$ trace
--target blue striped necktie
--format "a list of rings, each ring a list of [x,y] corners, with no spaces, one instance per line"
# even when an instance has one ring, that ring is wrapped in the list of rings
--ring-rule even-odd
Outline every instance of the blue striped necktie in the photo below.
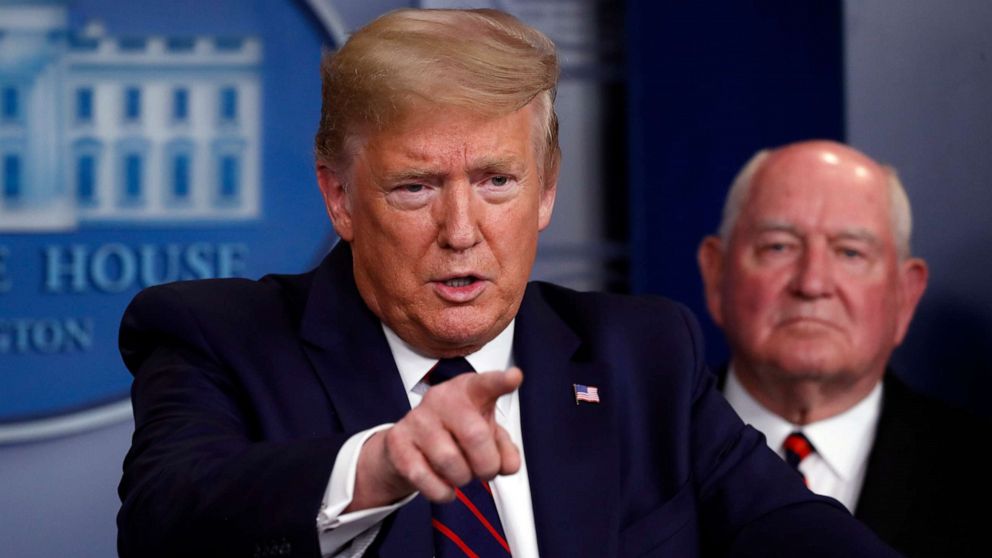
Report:
[[[456,499],[448,504],[431,504],[435,557],[440,558],[468,557],[473,558],[505,557],[510,556],[510,551],[488,483],[476,478],[466,485],[456,489]],[[475,372],[473,368],[463,357],[440,360],[426,376],[427,383],[433,386],[463,373]]]

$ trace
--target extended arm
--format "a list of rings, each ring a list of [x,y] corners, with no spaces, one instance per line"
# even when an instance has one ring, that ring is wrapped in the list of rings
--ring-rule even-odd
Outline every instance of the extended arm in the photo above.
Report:
[[[788,465],[768,448],[761,434],[749,426],[744,425],[715,387],[715,379],[701,363],[696,370],[692,412],[694,477],[699,499],[704,553],[737,557],[876,557],[899,556],[865,526],[856,520],[837,501],[812,494]],[[686,320],[697,348],[697,362],[702,363],[698,340],[699,334],[694,319],[686,313]]]
[[[118,517],[119,551],[122,556],[249,555],[270,549],[291,549],[293,555],[318,555],[315,519],[338,450],[348,436],[329,432],[327,428],[314,424],[314,430],[323,430],[326,435],[315,437],[274,436],[271,425],[265,425],[246,390],[187,308],[167,288],[141,294],[125,314],[121,335],[122,354],[135,377],[132,392],[135,416],[135,432],[119,489],[123,505]]]

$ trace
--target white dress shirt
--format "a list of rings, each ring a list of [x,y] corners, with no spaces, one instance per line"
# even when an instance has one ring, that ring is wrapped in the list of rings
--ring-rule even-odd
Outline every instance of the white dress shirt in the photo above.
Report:
[[[765,408],[749,394],[731,369],[728,373],[724,393],[725,397],[742,419],[764,434],[769,447],[784,457],[783,441],[793,431],[803,432],[816,450],[800,463],[799,468],[807,480],[808,486],[815,493],[835,498],[853,513],[864,479],[869,454],[874,441],[881,406],[882,386],[881,382],[863,399],[845,412],[823,420],[801,426],[793,424]]]
[[[340,513],[352,502],[359,453],[364,442],[373,434],[390,426],[386,424],[355,434],[344,444],[338,454],[317,520],[317,526],[321,551],[324,556],[361,556],[376,536],[382,521],[391,513],[411,500],[416,493],[392,505],[344,514]],[[497,477],[490,482],[496,506],[513,556],[517,558],[538,557],[537,541],[521,432],[518,390],[498,398],[496,405],[496,422],[506,430],[521,453],[521,468],[515,475]],[[384,332],[412,408],[418,405],[429,386],[422,379],[438,360],[419,354],[383,323]],[[515,321],[510,323],[499,335],[476,352],[465,357],[476,371],[505,370],[513,365],[512,344]]]

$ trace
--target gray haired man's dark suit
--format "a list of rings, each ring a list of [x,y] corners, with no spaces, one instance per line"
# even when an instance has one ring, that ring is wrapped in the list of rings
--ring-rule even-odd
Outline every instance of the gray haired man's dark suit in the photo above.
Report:
[[[119,547],[121,556],[317,556],[316,517],[337,451],[353,433],[403,417],[410,406],[378,318],[366,307],[354,283],[351,250],[343,242],[311,274],[267,277],[259,281],[221,280],[164,285],[141,292],[123,317],[121,351],[135,378],[132,393],[137,427],[120,486]],[[745,427],[716,390],[705,364],[696,323],[686,309],[666,300],[579,292],[536,282],[528,287],[516,318],[513,358],[526,375],[518,399],[539,551],[544,557],[843,556],[891,556],[891,552],[832,500],[812,495],[752,428]],[[430,558],[433,552],[429,505],[419,496],[388,518],[368,555]],[[599,387],[600,404],[576,404],[574,383]]]

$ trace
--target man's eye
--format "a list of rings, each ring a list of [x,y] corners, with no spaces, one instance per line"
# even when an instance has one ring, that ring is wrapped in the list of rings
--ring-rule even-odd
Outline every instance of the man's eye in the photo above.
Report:
[[[760,249],[762,252],[771,253],[782,253],[787,251],[791,247],[787,243],[779,242],[764,244]]]
[[[506,186],[509,182],[509,177],[502,175],[498,175],[491,178],[491,183],[495,186]]]
[[[843,258],[850,259],[858,259],[863,257],[865,255],[860,251],[855,249],[849,248],[839,248],[838,252]]]
[[[424,190],[424,185],[420,184],[407,184],[400,186],[400,190],[410,193],[418,193]]]

